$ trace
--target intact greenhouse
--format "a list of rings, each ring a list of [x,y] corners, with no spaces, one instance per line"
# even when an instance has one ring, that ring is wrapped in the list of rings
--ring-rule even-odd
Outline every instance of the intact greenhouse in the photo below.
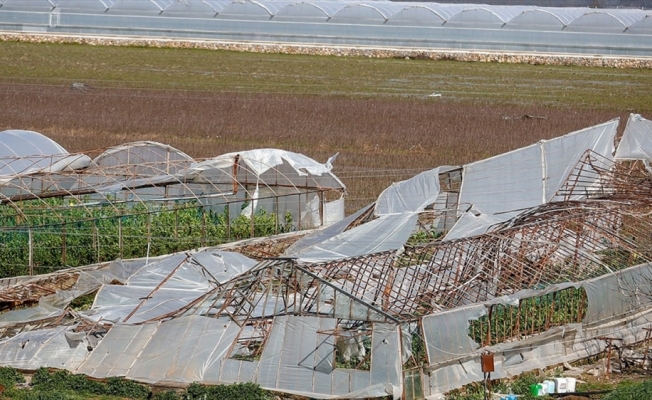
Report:
[[[353,1],[206,0],[0,0],[0,31],[39,34],[198,40],[256,43],[281,43],[305,45],[454,50],[459,51],[475,50],[486,51],[627,56],[652,56],[652,10],[615,8],[613,1],[604,5],[612,8],[519,6],[515,5],[449,4],[429,2]]]
[[[68,266],[78,266],[107,260],[164,254],[242,239],[315,228],[331,224],[344,217],[344,185],[331,171],[331,161],[321,164],[303,155],[275,149],[250,150],[197,161],[177,149],[155,142],[134,142],[108,149],[94,159],[82,154],[70,154],[50,139],[35,131],[0,131],[0,170],[2,174],[0,188],[0,262],[5,277],[40,272]]]

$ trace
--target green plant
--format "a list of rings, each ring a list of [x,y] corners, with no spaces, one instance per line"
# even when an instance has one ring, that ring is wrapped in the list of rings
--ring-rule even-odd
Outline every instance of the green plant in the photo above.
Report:
[[[12,367],[0,367],[0,383],[6,387],[10,387],[18,383],[24,383],[25,379],[23,375]]]
[[[237,383],[229,385],[225,385],[209,386],[200,384],[195,382],[188,386],[184,395],[185,399],[189,400],[210,399],[249,400],[270,400],[274,397],[258,385],[253,383]]]
[[[117,377],[109,377],[106,382],[106,389],[105,393],[114,396],[124,397],[132,399],[147,399],[152,391],[149,388],[132,381]]]
[[[648,379],[648,380],[638,383],[625,382],[621,384],[612,392],[606,395],[602,400],[629,400],[652,399],[652,379]]]
[[[260,208],[251,219],[243,214],[230,221],[227,209],[219,213],[194,202],[176,203],[172,206],[146,206],[141,203],[130,204],[122,203],[101,204],[87,207],[69,206],[67,200],[60,198],[18,202],[12,207],[0,205],[0,277],[26,275],[28,271],[30,231],[32,235],[33,261],[39,273],[50,272],[62,267],[88,265],[96,262],[113,260],[117,258],[131,258],[161,255],[245,238],[266,236],[288,231],[292,225],[292,214],[288,212],[281,221],[275,214]]]
[[[181,400],[182,398],[183,397],[173,390],[168,390],[166,391],[158,392],[153,394],[152,397],[153,400]]]

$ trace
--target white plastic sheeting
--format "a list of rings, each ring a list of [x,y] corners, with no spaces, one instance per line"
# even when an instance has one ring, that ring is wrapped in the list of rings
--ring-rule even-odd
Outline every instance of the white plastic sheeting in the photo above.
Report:
[[[280,316],[276,318],[266,346],[258,365],[256,382],[264,388],[309,396],[313,398],[359,398],[380,397],[390,395],[396,399],[400,398],[401,386],[401,360],[395,356],[400,350],[400,339],[397,325],[373,323],[371,343],[371,365],[369,371],[354,370],[334,368],[335,338],[327,332],[335,329],[337,320],[328,318]]]
[[[302,154],[294,153],[278,149],[257,149],[244,151],[229,153],[207,160],[196,163],[191,166],[190,171],[195,171],[199,172],[214,169],[221,169],[228,170],[233,167],[237,159],[238,163],[242,163],[246,165],[248,171],[260,176],[271,169],[280,166],[286,162],[299,175],[304,177],[309,175],[322,176],[335,176],[331,174],[332,164],[337,155],[332,156],[326,163],[322,164]],[[340,183],[341,187],[345,187],[338,178],[334,178]]]
[[[495,370],[492,374],[492,379],[506,378],[550,365],[579,359],[598,354],[606,348],[606,342],[596,338],[603,336],[617,337],[628,343],[642,341],[645,336],[645,329],[652,318],[652,311],[649,307],[652,301],[648,292],[644,295],[634,286],[652,278],[652,270],[650,264],[644,264],[582,282],[553,285],[543,290],[526,290],[513,295],[495,299],[489,302],[458,308],[450,311],[434,314],[423,318],[423,330],[430,367],[424,377],[426,381],[426,394],[432,398],[443,398],[442,393],[483,379],[479,355],[486,350],[495,354]],[[512,304],[521,299],[538,296],[567,288],[571,286],[584,287],[588,297],[588,306],[583,322],[554,327],[524,339],[502,343],[482,348],[468,336],[469,322],[486,314],[488,305],[497,303]]]
[[[0,132],[0,176],[11,176],[38,172],[42,171],[49,172],[57,172],[65,170],[85,168],[91,159],[84,155],[71,155],[59,144],[39,133],[25,130],[7,130]]]
[[[88,353],[87,346],[88,341],[84,334],[78,335],[74,334],[71,327],[63,326],[56,328],[22,332],[8,339],[0,340],[0,366],[10,366],[17,369],[26,369],[35,370],[41,367],[65,369],[74,369],[81,363]]]
[[[335,368],[335,337],[331,332],[336,328],[337,320],[329,318],[283,316],[276,317],[260,360],[250,361],[228,358],[242,329],[228,318],[216,319],[198,316],[188,316],[165,322],[136,325],[116,324],[74,372],[99,378],[120,376],[148,383],[177,383],[188,384],[195,382],[211,384],[254,381],[266,389],[275,390],[318,398],[361,398],[389,396],[399,399],[401,391],[401,358],[395,356],[400,350],[399,327],[389,324],[373,324],[371,338],[371,365],[368,371]]]
[[[180,253],[161,258],[144,266],[132,274],[124,284],[103,284],[98,293],[91,309],[81,313],[88,318],[96,321],[140,323],[163,316],[187,306],[192,302],[220,284],[252,268],[256,262],[240,254],[207,249],[196,253]]]
[[[440,191],[439,178],[439,167],[431,170],[423,172],[408,180],[394,183],[381,193],[376,203],[375,214],[379,216],[389,214],[396,214],[406,212],[419,212],[424,210],[426,206],[435,203]]]
[[[303,262],[321,262],[392,250],[400,249],[406,242],[414,230],[418,216],[416,213],[405,213],[401,214],[389,214],[329,238],[322,242],[312,245],[292,254]]]
[[[614,158],[621,160],[652,160],[652,121],[648,120],[637,114],[630,114],[625,130],[617,149]]]
[[[606,160],[611,160],[613,156],[615,135],[619,119],[614,120],[549,140],[543,140],[538,143],[484,160],[465,165],[459,199],[459,210],[462,214],[472,207],[474,216],[484,215],[489,222],[484,227],[479,225],[485,221],[468,218],[459,226],[455,226],[445,239],[459,238],[486,232],[490,225],[508,220],[526,209],[555,200],[555,195],[581,159],[589,150],[601,155]],[[468,233],[462,229],[468,229],[471,219],[473,228]]]

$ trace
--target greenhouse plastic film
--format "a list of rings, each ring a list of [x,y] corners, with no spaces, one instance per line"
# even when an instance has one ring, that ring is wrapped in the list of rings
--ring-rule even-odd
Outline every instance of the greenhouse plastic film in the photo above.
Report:
[[[386,189],[380,194],[376,203],[375,215],[397,214],[407,212],[419,212],[424,210],[427,205],[434,204],[440,192],[439,175],[439,167],[431,170],[423,172],[410,179],[393,184]]]
[[[236,338],[239,327],[233,322],[223,318],[215,319],[197,316],[179,318],[162,324],[156,330],[131,369],[128,378],[149,382],[163,381],[184,383],[188,384],[197,381],[208,381],[217,382],[220,374],[220,361],[226,357],[228,350]]]
[[[615,154],[615,159],[630,160],[652,160],[652,121],[648,120],[637,114],[630,114],[626,127]]]
[[[429,363],[434,365],[468,355],[481,346],[468,336],[470,320],[477,319],[486,314],[486,307],[483,305],[474,305],[424,317],[422,323]]]
[[[487,215],[491,220],[486,222],[485,227],[480,226],[486,221],[469,217],[463,220],[464,228],[470,230],[467,236],[459,227],[452,228],[456,233],[447,235],[447,239],[462,237],[484,233],[492,224],[508,220],[528,208],[543,204],[553,199],[554,195],[561,187],[580,159],[586,154],[587,150],[591,150],[607,159],[612,159],[613,143],[619,119],[615,120],[571,133],[564,136],[535,144],[487,159],[465,165],[459,200],[459,211],[464,212],[471,207],[479,214]]]
[[[330,238],[323,242],[304,249],[295,255],[303,262],[316,262],[333,260],[389,250],[395,250],[402,247],[414,230],[418,215],[414,212],[405,214],[387,215]]]
[[[105,336],[96,348],[90,353],[85,361],[77,369],[75,372],[98,378],[105,378],[111,376],[125,376],[139,354],[150,339],[158,324],[128,325],[119,324],[114,326]]]
[[[41,367],[64,368],[75,368],[81,363],[88,353],[86,344],[79,342],[71,344],[65,336],[70,327],[63,326],[50,329],[22,332],[11,338],[0,341],[0,363],[4,366],[9,366],[19,369],[35,370]]]
[[[648,306],[652,303],[652,290],[646,289],[652,282],[652,266],[648,264],[643,264],[587,281],[582,285],[586,291],[588,299],[588,306],[584,322],[589,323],[597,323],[614,318],[620,318],[635,309]]]

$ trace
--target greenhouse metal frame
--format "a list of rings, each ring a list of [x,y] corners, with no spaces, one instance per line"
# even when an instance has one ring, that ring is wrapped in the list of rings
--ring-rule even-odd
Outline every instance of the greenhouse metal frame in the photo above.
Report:
[[[652,56],[652,11],[643,9],[520,6],[514,5],[450,4],[428,2],[344,1],[208,0],[83,0],[1,0],[0,5],[0,31],[43,34],[113,37],[144,37],[164,39],[224,41],[248,43],[280,43],[306,45],[455,50],[460,51],[491,51],[638,57]]]
[[[477,162],[458,167],[441,167],[390,186],[374,204],[326,228],[304,234],[293,233],[162,256],[101,263],[40,276],[7,278],[1,281],[0,303],[7,311],[0,315],[0,365],[29,370],[41,367],[60,368],[97,378],[120,376],[152,385],[184,387],[193,382],[208,384],[254,382],[269,390],[315,398],[351,398],[388,397],[410,399],[441,398],[444,392],[483,379],[480,358],[487,350],[496,356],[494,380],[603,353],[608,345],[603,337],[617,338],[623,346],[644,341],[652,321],[652,242],[652,181],[649,164],[652,151],[652,121],[632,114],[614,156],[614,146],[604,146],[604,137],[613,142],[616,120],[509,153],[487,160],[495,177],[503,176],[503,189],[520,184],[497,168],[504,160],[530,159],[530,173],[521,174],[522,198],[501,205],[509,209],[524,205],[518,213],[502,218],[500,193],[492,194],[498,206],[480,205],[470,214],[490,224],[463,231],[457,225],[468,226],[468,205],[455,204],[457,237],[429,238],[419,244],[408,240],[422,227],[437,230],[449,216],[442,207],[450,199],[469,199]],[[69,307],[72,299],[95,292],[92,308],[78,312]],[[557,168],[541,183],[543,163],[530,155],[534,152],[542,155]],[[534,205],[529,194],[535,181],[541,193],[554,186],[554,191]],[[399,220],[407,222],[390,231],[368,228]],[[552,162],[563,155],[565,166]],[[262,248],[256,260],[247,256]],[[493,209],[497,218],[483,219]]]
[[[164,254],[241,239],[326,226],[343,218],[345,186],[330,171],[331,163],[321,164],[303,155],[274,149],[251,150],[223,155],[211,159],[196,161],[177,149],[155,142],[135,142],[107,149],[92,160],[84,154],[70,154],[49,139],[35,132],[23,131],[0,131],[0,141],[6,146],[0,160],[1,179],[0,190],[0,242],[3,249],[1,265],[5,268],[5,276],[26,274],[28,269],[40,273],[67,266],[78,266],[107,260]],[[22,145],[26,137],[34,147]]]

